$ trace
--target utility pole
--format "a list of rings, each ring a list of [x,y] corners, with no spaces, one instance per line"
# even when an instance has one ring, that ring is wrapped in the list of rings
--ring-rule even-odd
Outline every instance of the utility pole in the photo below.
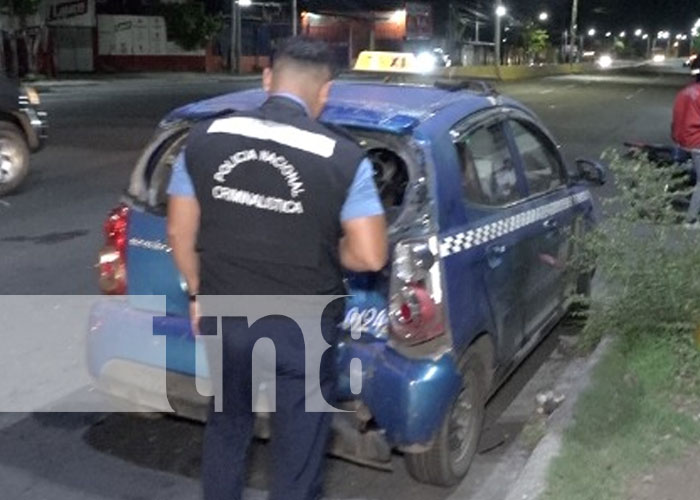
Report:
[[[295,38],[298,34],[298,1],[296,0],[292,0],[292,33]]]
[[[453,58],[455,51],[455,37],[454,35],[455,31],[454,26],[455,22],[454,9],[453,3],[450,1],[448,4],[448,20],[447,41],[447,45],[446,49],[448,54]]]
[[[240,13],[237,0],[231,0],[230,33],[230,71],[233,73],[238,73],[239,69],[239,49],[240,51],[239,42],[239,21]]]
[[[501,65],[501,19],[506,13],[505,7],[503,5],[501,0],[496,0],[495,12],[495,35],[494,39],[495,53],[495,64],[497,68]]]
[[[240,2],[236,2],[236,73],[241,74],[242,48],[242,22],[241,7],[239,3]]]
[[[574,62],[573,57],[573,49],[575,42],[577,39],[577,31],[578,23],[577,25],[578,9],[578,0],[573,0],[572,4],[570,33],[571,47],[568,48],[568,56],[569,62]]]

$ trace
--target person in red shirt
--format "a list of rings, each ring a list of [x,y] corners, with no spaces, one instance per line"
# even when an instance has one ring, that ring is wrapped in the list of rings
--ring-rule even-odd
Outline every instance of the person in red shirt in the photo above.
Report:
[[[691,152],[697,181],[691,199],[686,221],[694,227],[699,227],[698,218],[700,211],[700,58],[696,58],[691,64],[691,73],[695,78],[695,82],[689,85],[679,92],[675,100],[673,111],[672,134],[673,140],[681,147]]]

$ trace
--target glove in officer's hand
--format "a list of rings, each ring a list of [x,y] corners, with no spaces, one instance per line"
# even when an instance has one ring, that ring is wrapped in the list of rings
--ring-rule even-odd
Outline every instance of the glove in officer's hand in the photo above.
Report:
[[[189,310],[190,314],[191,330],[194,335],[199,335],[200,333],[199,325],[201,316],[201,312],[199,302],[195,300],[195,301],[190,302]]]

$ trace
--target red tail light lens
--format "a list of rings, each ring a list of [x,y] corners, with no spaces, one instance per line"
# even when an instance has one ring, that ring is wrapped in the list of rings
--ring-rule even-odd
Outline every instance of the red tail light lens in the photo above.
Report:
[[[389,313],[392,334],[395,339],[407,344],[419,344],[440,336],[445,332],[439,264],[434,257],[437,252],[436,242],[417,240],[398,244],[395,251],[392,269],[391,298]]]
[[[122,255],[124,258],[127,244],[127,232],[129,207],[125,205],[121,205],[110,212],[104,224],[104,231],[107,244],[112,244]]]
[[[99,283],[101,291],[106,294],[118,295],[126,293],[126,255],[128,232],[128,225],[129,207],[121,205],[110,212],[104,224],[105,245],[99,254]]]

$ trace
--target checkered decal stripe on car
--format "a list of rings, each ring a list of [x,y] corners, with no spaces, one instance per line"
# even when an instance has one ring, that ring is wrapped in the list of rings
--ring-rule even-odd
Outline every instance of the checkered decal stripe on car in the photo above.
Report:
[[[447,257],[482,245],[534,223],[546,220],[559,213],[591,199],[589,191],[583,191],[572,196],[496,221],[480,227],[445,237],[440,241],[440,257]]]

